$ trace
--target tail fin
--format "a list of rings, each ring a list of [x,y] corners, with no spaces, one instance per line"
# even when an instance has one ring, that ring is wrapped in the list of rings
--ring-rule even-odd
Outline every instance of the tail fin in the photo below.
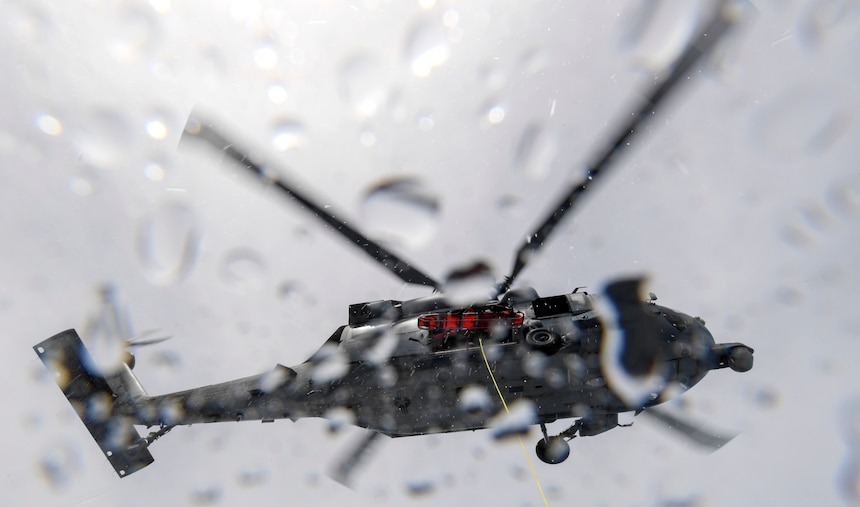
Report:
[[[154,459],[147,449],[148,442],[134,428],[133,408],[137,399],[145,397],[145,393],[127,365],[122,364],[119,372],[105,377],[94,369],[92,359],[75,330],[71,329],[53,336],[33,347],[45,365],[53,374],[59,386],[119,476],[125,477],[149,465]]]

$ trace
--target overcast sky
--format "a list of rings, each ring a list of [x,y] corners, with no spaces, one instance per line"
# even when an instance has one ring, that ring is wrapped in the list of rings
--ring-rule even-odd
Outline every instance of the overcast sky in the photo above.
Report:
[[[222,424],[177,428],[150,448],[157,462],[128,479],[119,480],[30,347],[65,328],[81,328],[98,307],[97,288],[114,283],[137,331],[157,329],[174,339],[140,351],[135,372],[152,395],[223,381],[302,362],[345,320],[350,302],[418,297],[427,291],[405,287],[290,204],[283,202],[203,147],[178,143],[191,108],[212,118],[268,160],[283,166],[310,191],[435,276],[481,258],[500,276],[509,269],[515,248],[565,182],[580,175],[587,155],[691,34],[708,3],[680,1],[612,1],[583,7],[571,2],[215,2],[144,1],[63,3],[6,0],[0,36],[0,93],[7,98],[0,119],[0,319],[5,335],[0,369],[6,390],[1,481],[8,503],[36,505],[276,504],[331,505],[542,505],[540,497],[517,442],[495,443],[487,431],[389,440],[358,474],[354,491],[331,481],[325,471],[361,432],[351,427],[332,434],[324,421]],[[716,371],[670,407],[700,424],[741,435],[715,454],[703,454],[650,420],[573,442],[571,458],[561,466],[538,465],[538,473],[552,505],[830,505],[860,501],[860,389],[856,259],[860,258],[860,140],[857,49],[860,7],[851,1],[803,2],[771,0],[748,6],[748,22],[725,42],[624,157],[618,172],[596,190],[518,281],[550,296],[586,286],[594,292],[619,275],[645,274],[662,304],[705,319],[718,342],[743,342],[756,349],[756,366],[750,373]],[[407,196],[379,191],[380,185],[409,180]]]

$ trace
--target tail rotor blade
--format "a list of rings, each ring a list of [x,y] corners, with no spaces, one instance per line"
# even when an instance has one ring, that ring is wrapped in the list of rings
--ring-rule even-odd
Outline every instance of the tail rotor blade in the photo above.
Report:
[[[134,348],[148,346],[158,344],[166,341],[172,338],[172,335],[163,335],[159,336],[159,330],[154,329],[145,331],[127,341],[125,345],[129,348]]]

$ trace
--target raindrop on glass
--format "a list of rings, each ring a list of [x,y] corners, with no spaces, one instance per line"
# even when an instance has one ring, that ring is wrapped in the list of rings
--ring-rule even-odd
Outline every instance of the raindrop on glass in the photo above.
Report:
[[[401,244],[411,248],[417,248],[426,244],[434,235],[438,226],[439,210],[438,199],[418,180],[409,177],[384,181],[372,187],[365,196],[361,211],[365,226],[370,234],[381,240]]]
[[[216,80],[220,79],[227,74],[227,64],[225,58],[220,49],[212,45],[205,44],[198,47],[197,57],[190,60],[196,66],[195,70],[197,74],[204,78],[211,80]]]
[[[419,116],[418,121],[418,127],[421,131],[428,132],[433,129],[435,123],[432,114],[428,113],[424,113]]]
[[[222,280],[239,293],[246,293],[260,290],[265,283],[265,265],[263,259],[256,251],[245,248],[238,248],[228,253],[224,258],[221,265],[220,272]]]
[[[363,146],[369,148],[373,147],[376,143],[376,136],[373,131],[368,129],[361,132],[360,137],[359,135],[360,142]]]
[[[277,52],[270,44],[265,43],[258,46],[254,51],[253,57],[254,61],[261,69],[268,70],[274,69],[278,62],[279,57]]]
[[[171,9],[171,0],[148,0],[148,2],[153,9],[159,14],[168,14]]]
[[[80,129],[76,143],[80,151],[82,161],[100,169],[111,169],[123,161],[130,148],[134,143],[134,137],[131,133],[128,123],[125,117],[114,111],[106,109],[96,109],[85,121]]]
[[[443,17],[443,23],[447,28],[452,29],[456,28],[459,23],[460,19],[460,15],[457,9],[453,8],[449,8],[444,11]]]
[[[860,12],[856,2],[841,0],[825,0],[827,1],[811,2],[804,13],[799,17],[798,25],[796,30],[799,41],[806,44],[812,50],[820,49],[825,44],[830,43],[835,47],[839,43],[849,44],[856,35],[856,28]]]
[[[159,110],[154,110],[146,120],[144,126],[146,132],[152,139],[159,140],[165,139],[170,133],[170,124],[171,122],[169,113]]]
[[[267,95],[270,101],[275,104],[282,104],[287,101],[288,96],[286,88],[282,84],[278,83],[273,83],[269,85],[267,91]]]
[[[200,234],[198,220],[194,213],[184,205],[176,203],[168,203],[158,208],[151,214],[140,221],[137,232],[136,249],[138,260],[150,281],[158,285],[168,285],[180,282],[189,276],[196,263],[200,240]]]
[[[276,122],[273,127],[272,134],[272,142],[275,149],[279,151],[284,152],[305,146],[308,142],[308,135],[304,126],[297,121],[287,119]]]
[[[16,2],[6,2],[4,6],[4,17],[5,27],[12,36],[22,43],[32,43],[44,38],[48,34],[54,33],[51,20],[49,16],[37,2],[23,0]]]
[[[45,134],[53,136],[59,136],[62,132],[62,125],[58,119],[51,115],[47,114],[41,114],[36,117],[36,123],[39,129]]]
[[[850,123],[850,117],[839,102],[837,97],[822,90],[795,92],[777,99],[761,111],[753,123],[754,135],[759,140],[757,144],[781,159],[793,159],[805,154],[812,154],[826,150],[844,135]]]
[[[79,196],[90,196],[94,191],[94,187],[92,181],[83,175],[76,175],[69,179],[69,187],[72,192],[73,193]]]
[[[505,118],[506,114],[505,108],[501,105],[497,104],[493,104],[486,109],[485,117],[487,122],[492,125],[497,125],[503,122]]]
[[[251,487],[260,485],[265,483],[268,478],[268,472],[263,469],[247,469],[240,472],[238,479],[239,485],[245,487]]]
[[[846,455],[838,475],[839,487],[843,496],[846,501],[855,505],[860,504],[860,398],[856,397],[845,406],[842,415],[842,432],[846,447]]]
[[[496,281],[491,268],[488,263],[482,260],[478,260],[456,267],[446,276],[444,288],[447,297],[452,303],[465,305],[489,300],[494,292]]]
[[[221,502],[223,492],[220,486],[214,485],[204,488],[195,488],[191,493],[191,503],[195,505],[214,505]]]
[[[414,75],[421,77],[427,77],[433,69],[444,64],[449,56],[449,47],[445,26],[436,21],[428,19],[420,22],[411,29],[406,37],[405,52],[407,60]]]
[[[47,451],[39,463],[39,470],[42,477],[53,490],[63,490],[78,472],[81,466],[79,453],[76,447],[71,444],[55,445]]]
[[[626,28],[622,32],[620,43],[624,47],[635,48],[636,59],[640,61],[644,68],[654,71],[661,71],[681,51],[692,36],[700,16],[700,2],[691,2],[683,0],[666,0],[657,2],[651,1],[641,2],[632,14],[625,17],[628,21]]]
[[[159,18],[152,9],[139,5],[127,4],[119,10],[117,22],[111,25],[113,30],[113,35],[106,40],[106,45],[109,52],[117,61],[124,63],[135,62],[147,52],[151,51],[160,37],[160,29]]]
[[[534,48],[527,50],[521,55],[520,60],[521,67],[528,76],[535,76],[540,74],[548,66],[549,58],[546,52],[539,48]]]
[[[502,412],[493,419],[490,424],[491,432],[492,436],[497,439],[501,439],[514,435],[523,435],[529,432],[529,427],[535,423],[537,416],[537,408],[533,401],[526,399],[519,399],[508,405],[509,412]]]
[[[474,414],[487,410],[491,407],[491,398],[487,390],[484,386],[476,385],[471,385],[463,388],[458,395],[458,406],[461,411]]]
[[[514,164],[516,168],[531,178],[538,179],[544,178],[550,171],[555,160],[558,150],[558,140],[555,132],[537,123],[533,123],[526,127],[519,139],[514,156]]]
[[[428,479],[421,480],[421,479],[407,481],[406,485],[408,494],[415,497],[427,496],[433,493],[436,487],[434,482]]]
[[[375,115],[386,99],[387,91],[387,78],[379,61],[370,53],[361,53],[350,57],[341,64],[339,75],[339,81],[341,93],[352,106],[355,113],[360,117],[369,117]]]
[[[152,181],[163,181],[166,175],[166,172],[161,163],[155,162],[150,162],[145,165],[144,169],[144,173],[146,177]]]

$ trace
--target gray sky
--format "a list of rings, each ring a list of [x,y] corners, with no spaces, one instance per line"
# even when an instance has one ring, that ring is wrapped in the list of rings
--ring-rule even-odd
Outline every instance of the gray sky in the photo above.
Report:
[[[565,181],[577,176],[589,151],[686,38],[706,3],[677,1],[608,2],[586,7],[563,2],[362,2],[330,5],[311,2],[90,2],[74,4],[22,1],[3,1],[5,30],[0,30],[0,92],[8,99],[0,117],[0,320],[6,333],[1,372],[7,390],[1,485],[19,504],[128,505],[233,503],[338,505],[473,504],[534,505],[542,504],[518,443],[495,443],[485,431],[389,441],[360,473],[354,492],[329,480],[324,471],[359,433],[351,428],[332,435],[323,421],[205,425],[177,429],[151,447],[156,463],[127,480],[118,480],[30,347],[63,329],[82,326],[97,307],[96,287],[115,283],[138,331],[156,328],[175,338],[140,352],[135,372],[151,394],[218,382],[304,361],[347,317],[348,303],[424,295],[395,281],[291,205],[281,202],[202,147],[178,145],[180,132],[192,107],[212,117],[268,159],[288,166],[297,180],[437,277],[465,262],[483,258],[500,274],[509,269],[514,249]],[[519,279],[547,296],[585,285],[594,291],[621,274],[644,273],[663,304],[705,319],[718,342],[745,342],[756,349],[756,367],[744,375],[718,370],[673,405],[678,411],[710,427],[742,434],[714,455],[701,454],[650,421],[575,442],[565,465],[537,467],[553,505],[830,505],[849,502],[843,479],[860,485],[860,411],[858,317],[854,300],[860,207],[857,44],[860,6],[837,0],[826,2],[754,2],[757,16],[718,50],[710,66],[678,96],[622,161],[623,167],[598,190]],[[429,212],[373,192],[380,184],[403,178],[416,179],[418,191],[438,198],[438,212]]]

